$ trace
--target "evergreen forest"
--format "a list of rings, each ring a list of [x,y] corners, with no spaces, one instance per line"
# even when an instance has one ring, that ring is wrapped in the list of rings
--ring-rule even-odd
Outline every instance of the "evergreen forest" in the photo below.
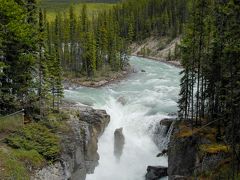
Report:
[[[162,38],[167,37],[172,40],[180,38],[178,59],[181,63],[181,71],[180,90],[178,102],[178,119],[191,129],[191,136],[203,128],[210,127],[216,130],[213,139],[217,151],[224,147],[231,154],[228,159],[229,165],[226,175],[230,179],[240,179],[240,159],[240,0],[147,0],[101,1],[101,3],[113,3],[108,8],[92,13],[87,1],[81,3],[81,8],[76,8],[77,0],[64,6],[64,10],[60,9],[54,13],[53,19],[49,20],[48,15],[54,6],[48,9],[48,1],[39,2],[38,0],[0,0],[0,124],[2,118],[19,111],[24,111],[25,115],[35,124],[29,128],[48,132],[49,125],[43,124],[44,128],[37,126],[39,122],[48,121],[49,115],[60,116],[64,95],[63,81],[76,78],[80,78],[92,81],[98,77],[106,76],[111,73],[118,73],[124,71],[130,66],[129,62],[132,54],[131,45],[135,43],[139,43],[150,37]],[[34,149],[48,161],[57,157],[60,152],[55,146],[59,139],[47,137],[55,142],[52,154],[43,155],[43,151],[31,147],[26,150]],[[11,136],[6,142],[13,148],[26,149],[26,146],[18,145],[25,142]],[[36,132],[29,132],[25,129],[26,134]],[[0,138],[2,132],[0,127]],[[94,3],[99,1],[89,1]]]

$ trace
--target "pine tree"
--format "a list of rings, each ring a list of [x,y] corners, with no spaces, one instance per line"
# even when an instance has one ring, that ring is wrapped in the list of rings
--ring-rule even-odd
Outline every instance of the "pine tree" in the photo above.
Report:
[[[0,27],[5,26],[5,31],[1,31],[1,35],[0,37],[2,46],[1,48],[2,54],[1,59],[3,70],[1,70],[3,75],[1,78],[1,96],[0,100],[1,114],[3,113],[10,112],[17,108],[28,108],[31,103],[32,98],[31,94],[34,94],[33,79],[33,69],[35,61],[36,44],[37,37],[36,37],[35,10],[26,9],[24,4],[19,4],[12,0],[1,0],[0,7],[1,17],[4,17],[4,21],[0,22],[1,23]],[[30,6],[35,7],[34,1]]]

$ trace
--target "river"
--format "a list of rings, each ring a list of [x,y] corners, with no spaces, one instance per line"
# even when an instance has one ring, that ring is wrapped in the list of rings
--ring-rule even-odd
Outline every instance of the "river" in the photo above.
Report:
[[[75,90],[65,90],[65,98],[72,101],[93,106],[94,108],[105,109],[111,117],[111,121],[104,133],[100,138],[98,143],[99,147],[98,152],[100,156],[99,164],[96,168],[94,174],[87,175],[87,180],[144,180],[144,176],[148,165],[158,165],[167,166],[167,157],[156,158],[156,155],[160,152],[152,140],[152,133],[153,135],[155,125],[162,119],[168,117],[168,114],[177,111],[177,103],[179,91],[180,69],[163,63],[136,57],[131,57],[130,64],[139,72],[133,74],[128,78],[116,84],[112,84],[105,87],[95,89],[93,88],[81,87]],[[125,144],[122,156],[120,162],[116,161],[113,153],[114,145],[114,129],[122,127],[125,138]],[[123,105],[117,99],[120,97],[125,100],[127,104]],[[147,72],[141,72],[141,70],[145,70]]]

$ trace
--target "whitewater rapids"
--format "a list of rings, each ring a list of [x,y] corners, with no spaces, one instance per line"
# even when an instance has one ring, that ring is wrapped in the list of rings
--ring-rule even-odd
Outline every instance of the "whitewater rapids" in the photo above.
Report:
[[[158,147],[153,143],[152,137],[156,123],[157,123],[162,119],[168,117],[168,113],[177,112],[177,102],[179,91],[179,82],[180,78],[179,74],[180,70],[177,68],[163,63],[136,57],[131,57],[130,63],[137,71],[137,73],[131,74],[129,78],[117,84],[113,84],[106,87],[98,88],[93,88],[81,87],[75,90],[65,90],[65,99],[83,104],[87,104],[99,109],[105,109],[111,117],[111,122],[99,140],[98,147],[99,145],[98,152],[100,156],[99,164],[96,168],[94,174],[87,175],[87,180],[144,180],[145,173],[148,165],[158,165],[167,166],[167,157],[156,158],[156,156],[159,152]],[[120,162],[118,162],[114,156],[114,133],[115,129],[123,127],[123,133],[125,137],[125,144]],[[120,98],[127,102],[123,106],[118,100]],[[142,73],[141,70],[147,71]]]

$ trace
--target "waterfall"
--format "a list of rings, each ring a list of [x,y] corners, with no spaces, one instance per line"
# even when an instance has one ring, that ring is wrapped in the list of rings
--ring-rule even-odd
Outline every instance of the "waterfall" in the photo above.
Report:
[[[170,140],[172,133],[174,129],[175,121],[172,122],[167,134],[166,138],[167,144],[171,141]]]
[[[148,165],[157,166],[167,166],[167,157],[156,157],[160,149],[166,148],[169,140],[173,125],[162,126],[158,120],[168,118],[168,112],[177,112],[177,103],[179,88],[179,70],[177,68],[158,62],[136,57],[132,57],[130,61],[131,66],[139,70],[144,69],[144,73],[140,71],[131,75],[128,79],[116,84],[112,84],[106,87],[96,89],[94,88],[81,87],[78,89],[65,91],[65,95],[66,99],[74,102],[91,104],[95,108],[106,110],[110,116],[111,120],[108,126],[98,142],[98,152],[100,156],[99,164],[96,168],[93,174],[88,174],[86,180],[145,180],[146,169]],[[125,139],[125,143],[120,161],[116,161],[114,154],[114,131],[122,126]]]
[[[174,127],[175,120],[171,120],[171,124],[169,125],[165,125],[161,124],[161,122],[156,125],[155,130],[153,134],[153,140],[157,146],[160,151],[161,149],[161,151],[168,148],[168,144],[170,140],[171,135]],[[166,120],[168,119],[163,119]]]

